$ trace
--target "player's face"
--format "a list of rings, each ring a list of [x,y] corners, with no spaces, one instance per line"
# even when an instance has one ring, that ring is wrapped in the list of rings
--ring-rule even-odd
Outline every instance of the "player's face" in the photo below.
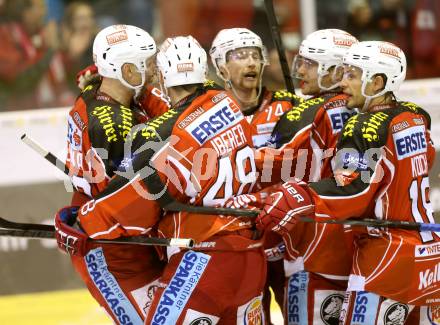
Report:
[[[308,59],[300,55],[297,55],[294,60],[293,68],[292,73],[293,73],[293,77],[299,80],[299,85],[301,92],[305,95],[315,95],[319,94],[320,90],[318,83],[318,64],[315,60]]]
[[[246,47],[244,48],[239,48],[232,51],[228,52],[226,59],[226,63],[225,67],[233,86],[242,90],[255,90],[259,85],[262,67],[263,63],[262,56],[260,49],[256,47]]]
[[[344,73],[340,85],[342,89],[344,94],[348,95],[347,108],[362,108],[365,102],[365,98],[362,94],[362,71],[360,68],[348,65],[344,65]]]

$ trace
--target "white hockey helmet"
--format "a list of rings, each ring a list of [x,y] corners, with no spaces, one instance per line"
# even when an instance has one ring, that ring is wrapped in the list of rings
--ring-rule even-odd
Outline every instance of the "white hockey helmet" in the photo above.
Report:
[[[137,90],[141,89],[145,81],[146,64],[146,60],[156,53],[156,44],[152,37],[145,31],[137,27],[129,25],[112,25],[101,30],[95,37],[93,45],[93,55],[94,61],[98,69],[98,73],[104,77],[117,79],[126,87]],[[126,63],[130,63],[135,65],[142,76],[142,84],[134,86],[123,80],[121,67]]]
[[[159,49],[157,56],[157,66],[163,77],[164,81],[164,85],[166,88],[190,84],[205,83],[208,69],[207,64],[207,54],[196,39],[191,36],[177,36],[179,37],[168,38],[163,42]]]
[[[299,51],[299,55],[303,57],[314,61],[318,63],[318,84],[321,89],[328,90],[339,86],[337,84],[329,88],[323,87],[321,82],[322,78],[329,73],[328,69],[333,66],[338,66],[342,65],[342,58],[350,47],[354,44],[358,43],[358,40],[350,34],[340,29],[322,29],[314,32],[308,35],[301,43]],[[293,66],[293,73],[295,73],[295,63]]]
[[[405,54],[401,49],[392,43],[380,41],[366,41],[353,45],[344,56],[343,61],[344,64],[360,68],[362,71],[362,96],[372,98],[380,96],[388,92],[392,92],[397,91],[404,80],[406,76],[406,69],[407,67]],[[378,74],[384,74],[387,78],[384,89],[377,94],[370,96],[366,95],[365,92],[366,86],[373,76]]]
[[[256,34],[248,29],[244,28],[232,28],[228,29],[224,29],[218,32],[211,46],[210,53],[211,60],[216,70],[217,75],[224,80],[224,78],[220,72],[219,68],[226,64],[226,57],[229,52],[238,48],[249,47],[256,47],[260,49],[264,66],[268,64],[268,57],[266,49],[262,42],[261,38]]]

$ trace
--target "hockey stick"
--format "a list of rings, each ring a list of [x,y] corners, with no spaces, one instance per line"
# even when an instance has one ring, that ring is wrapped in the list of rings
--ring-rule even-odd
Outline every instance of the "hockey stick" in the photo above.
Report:
[[[387,220],[373,219],[349,219],[339,220],[331,219],[327,220],[323,219],[316,220],[312,218],[308,217],[301,217],[300,220],[304,222],[313,222],[329,224],[334,224],[355,226],[359,226],[381,228],[395,228],[400,229],[415,230],[423,232],[430,232],[428,231],[439,232],[440,230],[440,224],[434,223],[435,224],[404,221]]]
[[[279,27],[274,10],[273,1],[271,0],[264,0],[265,7],[266,11],[266,15],[270,26],[272,38],[278,53],[281,68],[286,87],[287,90],[292,93],[295,93],[295,90],[292,78],[290,72],[284,48],[280,34]]]
[[[411,222],[374,219],[354,219],[336,220],[332,219],[326,220],[321,219],[317,221],[312,218],[303,217],[300,221],[307,222],[314,222],[332,224],[336,224],[356,226],[367,226],[379,228],[383,227],[390,228],[396,228],[420,231],[440,231],[440,224],[435,224]],[[261,211],[255,210],[221,208],[198,206],[193,206],[182,203],[176,200],[166,191],[163,196],[157,200],[163,210],[177,212],[182,211],[201,214],[205,214],[248,217],[256,217]],[[51,153],[47,151],[25,134],[20,138],[27,143],[32,143],[31,148],[40,153],[44,157],[53,157],[47,160],[68,174],[68,169],[63,162]],[[6,222],[11,224],[11,222],[0,218],[0,228]],[[52,227],[45,225],[36,225],[41,230],[48,230],[44,227]],[[157,175],[156,183],[161,182]],[[8,228],[14,228],[14,226],[9,226]],[[23,224],[26,225],[33,225],[31,224]],[[28,139],[26,141],[22,139]]]
[[[177,212],[182,211],[202,214],[225,215],[229,215],[249,217],[255,217],[259,214],[254,211],[239,209],[217,208],[212,207],[194,206],[182,203],[174,199],[172,196],[165,193],[161,199],[157,200],[163,210]],[[69,176],[69,170],[65,163],[58,158],[53,154],[45,149],[30,137],[25,134],[23,134],[20,139],[27,144],[31,148],[57,168]]]
[[[64,162],[63,162],[50,152],[46,150],[39,144],[25,134],[21,135],[21,140],[25,143],[31,148],[35,151],[41,156],[47,160],[53,165],[67,175],[69,175],[69,170],[65,164]]]
[[[0,236],[17,237],[22,237],[36,239],[55,239],[55,227],[50,225],[18,223],[8,221],[0,217]],[[195,245],[193,239],[175,238],[158,238],[139,236],[133,236],[131,237],[126,237],[109,240],[103,239],[90,240],[94,243],[105,244],[123,244],[144,245],[151,246],[155,245],[160,246],[169,246],[187,248],[191,248]]]

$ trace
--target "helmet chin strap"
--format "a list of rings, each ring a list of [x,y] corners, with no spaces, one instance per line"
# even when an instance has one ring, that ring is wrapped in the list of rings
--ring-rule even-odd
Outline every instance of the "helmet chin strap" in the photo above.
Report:
[[[322,77],[326,76],[324,75],[320,75],[318,78],[318,87],[320,88],[321,92],[325,92],[336,89],[338,86],[339,88],[339,82],[334,83],[332,86],[328,87],[324,87],[322,84]]]
[[[386,88],[383,89],[378,93],[374,95],[366,95],[365,90],[366,90],[367,82],[369,82],[372,80],[368,80],[368,81],[365,79],[362,84],[362,88],[361,90],[362,92],[362,96],[366,98],[366,99],[363,106],[361,110],[363,112],[367,112],[368,109],[371,103],[371,100],[380,96],[384,95],[386,92],[387,91]]]
[[[141,74],[141,81],[140,85],[134,86],[127,82],[122,75],[122,73],[120,73],[120,78],[118,78],[121,83],[126,87],[135,91],[134,98],[137,98],[142,90],[146,79],[146,72],[144,71],[139,73]]]

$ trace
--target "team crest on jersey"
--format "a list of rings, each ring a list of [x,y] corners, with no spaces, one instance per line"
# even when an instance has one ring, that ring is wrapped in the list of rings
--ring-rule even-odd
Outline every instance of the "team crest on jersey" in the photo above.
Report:
[[[435,325],[440,325],[440,306],[428,306],[427,309],[427,317],[430,322],[430,324]]]
[[[361,130],[362,132],[362,137],[368,141],[369,142],[377,142],[379,139],[378,129],[382,124],[387,119],[389,115],[385,113],[381,112],[378,112],[371,115],[368,120],[363,122],[363,125]]]
[[[383,323],[389,325],[404,325],[406,319],[409,313],[409,309],[407,305],[400,303],[394,303],[388,307],[384,314]]]
[[[327,325],[339,325],[339,319],[340,313],[344,298],[344,295],[340,294],[331,294],[322,302],[320,312],[321,320]]]
[[[393,134],[393,138],[395,145],[398,160],[417,155],[423,153],[427,153],[427,142],[425,133],[425,129],[424,125],[418,125],[403,130]]]

